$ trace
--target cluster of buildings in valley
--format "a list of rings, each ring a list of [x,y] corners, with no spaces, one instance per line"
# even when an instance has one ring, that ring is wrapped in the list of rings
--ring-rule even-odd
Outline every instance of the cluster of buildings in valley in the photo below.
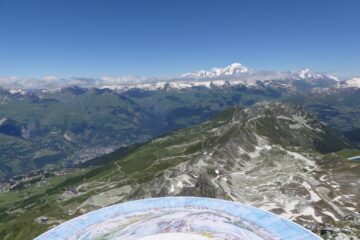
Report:
[[[64,169],[50,169],[38,170],[30,172],[29,173],[15,176],[7,180],[4,180],[0,181],[0,193],[3,192],[9,191],[20,190],[29,186],[36,184],[40,185],[47,184],[47,178],[54,176],[59,176],[71,173],[78,171],[78,169],[74,168],[68,168]]]

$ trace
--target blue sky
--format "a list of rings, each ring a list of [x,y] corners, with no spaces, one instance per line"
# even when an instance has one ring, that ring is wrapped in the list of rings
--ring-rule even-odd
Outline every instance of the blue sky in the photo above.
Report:
[[[91,77],[110,75],[170,76],[190,71],[228,65],[233,62],[239,62],[251,68],[265,70],[295,70],[305,67],[342,76],[360,75],[360,1],[356,0],[337,1],[329,0],[233,0],[170,0],[113,0],[0,0],[0,76],[41,77],[48,75],[64,77],[78,76]]]

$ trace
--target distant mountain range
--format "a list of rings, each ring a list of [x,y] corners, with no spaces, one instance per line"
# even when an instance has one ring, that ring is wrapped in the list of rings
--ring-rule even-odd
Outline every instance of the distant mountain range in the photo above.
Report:
[[[214,68],[209,71],[201,70],[184,74],[177,78],[174,78],[163,81],[154,81],[145,83],[110,85],[100,87],[125,91],[131,89],[136,89],[157,90],[166,88],[181,89],[201,86],[211,88],[216,87],[243,86],[257,88],[264,86],[262,85],[278,88],[289,89],[287,90],[307,91],[316,89],[339,88],[359,88],[360,84],[359,78],[355,78],[343,81],[341,81],[337,78],[328,74],[323,73],[313,72],[309,69],[303,69],[297,72],[292,71],[286,72],[260,71],[251,70],[239,63],[234,63],[224,68]]]
[[[308,69],[303,69],[299,71],[292,71],[282,72],[254,70],[244,66],[239,63],[233,63],[226,67],[222,68],[214,68],[208,71],[204,70],[186,73],[179,76],[159,78],[153,77],[136,77],[132,76],[118,77],[104,76],[96,78],[90,78],[76,77],[64,79],[53,76],[49,76],[42,79],[34,79],[11,77],[0,77],[0,86],[10,90],[14,93],[20,93],[25,90],[43,89],[45,91],[55,91],[65,87],[77,86],[88,88],[105,88],[123,90],[127,90],[136,88],[140,89],[155,90],[164,88],[169,86],[177,89],[198,86],[205,86],[209,87],[214,86],[236,85],[255,86],[258,84],[268,84],[273,86],[282,87],[295,88],[304,90],[303,87],[307,90],[318,87],[325,88],[331,87],[340,88],[359,88],[359,78],[354,78],[342,81],[335,77],[325,73],[314,72]]]
[[[205,121],[228,107],[239,106],[250,106],[259,101],[286,101],[300,104],[313,113],[324,122],[350,136],[358,136],[350,132],[360,130],[360,88],[356,88],[357,78],[342,82],[331,76],[306,70],[279,74],[271,72],[256,72],[237,63],[222,69],[218,68],[205,73],[189,73],[177,80],[173,79],[169,82],[163,82],[129,85],[117,85],[99,88],[86,88],[75,86],[56,89],[0,89],[0,167],[0,177],[7,177],[45,167],[57,167],[70,166],[75,163],[83,162],[122,147],[145,141],[165,133]],[[189,78],[196,75],[196,79]]]

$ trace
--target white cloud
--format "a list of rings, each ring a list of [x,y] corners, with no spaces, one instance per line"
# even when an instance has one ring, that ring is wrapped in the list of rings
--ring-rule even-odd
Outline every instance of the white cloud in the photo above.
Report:
[[[53,89],[71,86],[76,86],[89,88],[94,87],[125,85],[145,83],[152,82],[156,81],[155,78],[151,78],[130,76],[122,76],[118,77],[114,76],[102,76],[98,78],[86,78],[82,77],[62,78],[56,76],[50,75],[44,77],[40,79],[30,78],[22,78],[11,76],[0,76],[0,88],[4,88],[8,89],[12,88],[31,89]]]
[[[150,79],[145,77],[126,76],[117,77],[111,76],[110,76],[101,76],[101,77],[97,79],[96,85],[100,87],[103,86],[107,85],[110,86],[119,85],[138,84],[148,82],[150,81]]]
[[[50,82],[54,81],[58,81],[60,79],[56,76],[52,75],[47,75],[49,76],[46,76],[42,79],[45,81]]]

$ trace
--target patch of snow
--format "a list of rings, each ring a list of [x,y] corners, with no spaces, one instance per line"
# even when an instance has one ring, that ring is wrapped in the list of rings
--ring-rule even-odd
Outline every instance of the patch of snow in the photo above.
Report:
[[[309,191],[312,203],[313,202],[317,202],[321,200],[321,199],[317,193],[314,192],[316,191],[313,191],[311,186],[306,182],[303,182],[302,185]]]
[[[299,202],[300,201],[296,200],[291,201],[287,199],[284,199],[285,203],[285,206],[283,208],[286,212],[287,213],[282,213],[281,216],[287,218],[292,218],[297,214],[292,213],[292,211],[296,209],[296,207]]]
[[[326,182],[325,177],[326,179],[327,175],[322,175],[319,180],[323,182]]]
[[[344,207],[347,209],[351,211],[355,211],[357,209],[353,207]]]
[[[288,126],[292,129],[299,129],[303,127],[320,132],[324,132],[321,129],[317,128],[315,129],[308,124],[307,123],[306,117],[297,115],[293,115],[292,118],[291,118],[284,116],[281,115],[276,117],[279,119],[281,119],[291,121],[296,123]]]
[[[174,185],[171,184],[170,191],[170,193],[173,193],[175,190]]]
[[[178,181],[177,185],[175,185],[179,188],[183,188],[183,184],[182,181]]]
[[[339,200],[344,196],[339,196],[335,197],[332,201],[335,202],[343,203]]]
[[[17,89],[13,88],[14,89],[10,89],[9,92],[11,94],[19,94],[23,95],[27,93],[21,89]]]
[[[310,207],[308,207],[300,214],[302,215],[314,217],[312,218],[315,219],[318,223],[322,223],[323,222],[321,216],[317,216],[315,213],[315,212],[314,208],[313,208],[309,206]]]
[[[336,189],[340,188],[339,184],[338,183],[334,181],[330,181],[329,183],[331,187]]]
[[[180,181],[183,187],[184,183],[189,186],[192,187],[194,186],[194,182],[193,184],[192,179],[189,175],[185,174],[183,174],[178,176],[177,177],[178,182],[179,180],[178,184],[178,186]]]
[[[309,125],[308,126],[307,121],[305,117],[304,116],[294,115],[293,114],[293,118],[295,122],[297,122],[302,125],[312,130],[314,129]]]
[[[294,121],[294,119],[281,115],[280,115],[275,118],[280,119],[281,119],[285,120]]]
[[[312,167],[316,169],[318,168],[318,167],[313,160],[311,160],[307,158],[299,153],[290,151],[284,149],[284,151],[286,151],[288,155],[289,155],[297,159],[301,160],[307,164],[307,165]]]
[[[73,138],[71,133],[67,131],[66,131],[63,136],[66,140],[71,142],[72,140],[73,142]]]
[[[303,126],[299,124],[295,124],[293,125],[289,125],[289,128],[292,129],[298,129],[303,128]]]
[[[321,212],[331,217],[331,219],[332,217],[334,221],[339,221],[339,219],[332,213],[328,211],[323,211]]]
[[[356,157],[351,157],[347,159],[349,160],[355,160],[360,159],[360,156],[354,156]],[[0,125],[1,125],[1,124],[0,123]]]
[[[8,119],[6,118],[1,118],[0,121],[0,126]]]

